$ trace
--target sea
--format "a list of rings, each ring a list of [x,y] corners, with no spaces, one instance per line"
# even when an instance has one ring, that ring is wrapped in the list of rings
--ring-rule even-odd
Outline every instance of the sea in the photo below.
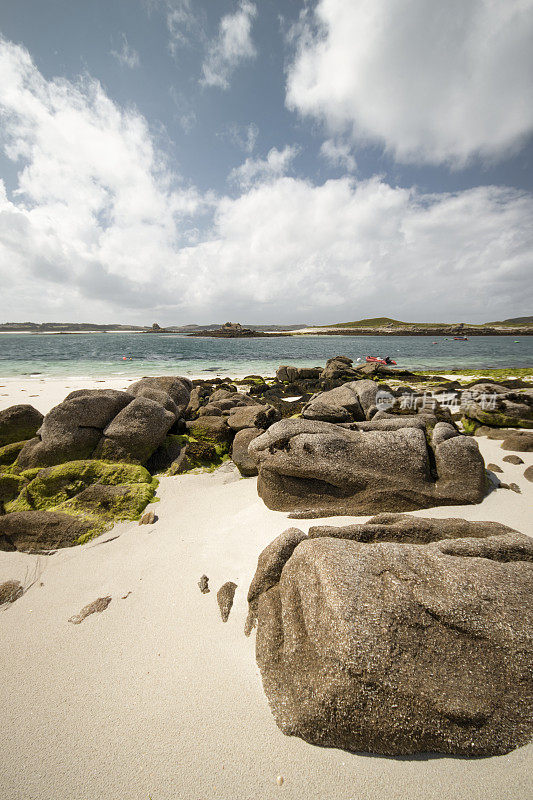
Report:
[[[402,336],[340,336],[312,335],[243,339],[221,339],[168,334],[120,333],[55,334],[0,334],[0,377],[83,378],[104,378],[170,374],[187,376],[236,377],[252,374],[272,376],[280,364],[307,366],[324,366],[327,359],[337,355],[347,356],[357,363],[365,360],[366,355],[390,357],[405,369],[432,370],[533,367],[533,336],[514,337],[508,336],[473,337],[466,341],[457,341],[450,337]]]

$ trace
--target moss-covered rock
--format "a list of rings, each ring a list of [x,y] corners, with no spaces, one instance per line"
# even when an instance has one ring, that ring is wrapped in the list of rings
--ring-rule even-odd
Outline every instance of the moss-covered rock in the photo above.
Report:
[[[188,434],[195,440],[216,444],[231,443],[234,433],[229,427],[223,417],[213,416],[202,416],[197,419],[187,423]]]
[[[88,460],[70,462],[53,467],[38,470],[36,476],[23,487],[18,497],[6,505],[7,513],[34,510],[55,511],[91,520],[90,530],[84,534],[84,541],[101,532],[115,521],[138,519],[148,503],[153,502],[158,483],[145,468],[137,465]]]
[[[105,485],[98,483],[91,485],[73,497],[60,504],[57,509],[66,513],[90,514],[110,522],[138,519],[148,503],[153,501],[158,482],[153,479],[150,483],[110,485]]]
[[[17,497],[23,488],[25,484],[24,478],[20,476],[10,473],[0,472],[0,501],[7,502],[5,501],[10,501]]]
[[[212,471],[222,464],[228,458],[229,446],[227,443],[213,443],[194,439],[193,437],[184,435],[180,437],[182,445],[181,451],[179,455],[172,464],[169,470],[170,475],[182,474],[194,470],[201,469],[205,471]]]
[[[8,444],[0,447],[0,466],[10,466],[15,462],[19,454],[26,442],[26,440]]]
[[[476,420],[469,417],[472,421],[477,421],[478,425],[486,425],[499,428],[514,428],[533,429],[533,419],[522,418],[514,416],[498,411],[484,411],[479,408],[476,412]]]
[[[462,417],[461,422],[463,427],[464,433],[469,435],[473,435],[479,426],[480,428],[480,423],[477,421],[466,417]]]
[[[111,463],[94,460],[83,460],[70,462],[52,467],[40,469],[35,477],[25,487],[16,501],[8,507],[7,511],[18,511],[34,509],[48,509],[55,508],[69,500],[93,484],[113,486],[124,484],[128,485],[151,484],[153,480],[148,471],[141,466],[122,463]]]
[[[36,467],[21,471],[16,470],[18,474],[22,477],[28,482],[34,479],[43,468],[41,467]]]
[[[88,517],[84,518],[54,511],[45,511],[40,510],[15,512],[0,516],[0,550],[11,551],[17,550],[32,553],[54,550],[60,547],[70,547],[87,540],[106,528],[105,524],[98,525],[98,520]]]

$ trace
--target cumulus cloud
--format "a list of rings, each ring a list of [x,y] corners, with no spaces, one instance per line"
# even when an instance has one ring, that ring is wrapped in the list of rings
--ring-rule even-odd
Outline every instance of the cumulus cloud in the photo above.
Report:
[[[294,145],[289,145],[280,150],[273,148],[269,151],[265,159],[259,159],[247,158],[243,164],[232,170],[228,178],[230,182],[237,184],[242,189],[246,189],[259,182],[269,181],[279,177],[285,174],[289,168],[292,161],[299,153],[299,148]]]
[[[139,66],[140,62],[138,52],[129,45],[126,35],[122,32],[122,47],[118,50],[112,50],[111,54],[121,65],[132,69]]]
[[[287,75],[287,103],[290,108],[325,120],[332,131],[349,130],[356,141],[379,140],[398,160],[462,166],[474,157],[498,158],[506,155],[533,131],[533,85],[530,77],[533,70],[533,0],[449,0],[445,3],[429,3],[425,0],[319,0],[313,14],[304,14],[295,29],[296,55]]]
[[[220,301],[225,286],[231,288],[233,304],[267,309],[270,316],[287,319],[311,315],[324,321],[346,320],[380,313],[419,320],[422,308],[429,319],[486,318],[503,309],[525,308],[531,299],[527,288],[533,238],[526,222],[533,209],[532,196],[504,188],[484,187],[455,194],[421,195],[413,190],[394,188],[377,178],[358,183],[348,177],[313,186],[301,180],[284,177],[267,184],[260,184],[235,200],[223,199],[218,205],[215,228],[209,240],[181,253],[182,260],[202,267],[202,274],[190,289],[190,302]]]
[[[328,139],[322,143],[320,150],[320,155],[332,166],[341,168],[349,172],[355,172],[357,168],[356,161],[351,151],[350,145],[342,140],[334,139]]]
[[[19,166],[18,186],[10,201],[4,190],[0,198],[0,264],[4,273],[19,269],[21,277],[63,283],[74,291],[132,305],[146,304],[145,291],[153,298],[152,281],[156,275],[164,276],[180,245],[181,230],[187,228],[187,220],[206,204],[195,190],[181,186],[155,145],[145,119],[134,110],[119,109],[107,96],[99,83],[88,78],[76,84],[63,80],[46,81],[34,65],[27,51],[16,45],[0,40],[0,108],[3,122],[1,136],[5,154]]]
[[[209,44],[206,57],[202,67],[203,76],[201,82],[205,86],[217,87],[223,89],[228,89],[230,76],[242,61],[253,59],[256,55],[256,49],[251,36],[251,32],[253,21],[257,14],[256,5],[248,0],[241,0],[238,10],[234,13],[225,16],[221,19],[217,37]]]
[[[45,80],[22,47],[0,41],[0,106],[3,150],[18,168],[18,188],[10,193],[0,181],[0,277],[3,305],[12,319],[67,319],[174,322],[246,317],[261,320],[328,322],[382,314],[419,320],[422,308],[427,319],[495,319],[529,313],[533,199],[530,194],[502,187],[481,187],[451,194],[421,194],[418,190],[393,187],[378,177],[363,182],[347,176],[318,185],[284,174],[294,156],[293,148],[273,149],[264,160],[247,159],[239,176],[243,188],[237,198],[205,196],[182,184],[156,146],[145,120],[136,110],[117,107],[96,81]]]

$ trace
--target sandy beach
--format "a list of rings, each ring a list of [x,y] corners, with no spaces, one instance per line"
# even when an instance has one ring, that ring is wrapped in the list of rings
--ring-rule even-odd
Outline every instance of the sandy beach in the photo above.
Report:
[[[319,748],[283,735],[274,725],[254,657],[254,633],[247,639],[243,632],[247,610],[246,595],[260,551],[284,529],[296,525],[306,532],[315,520],[289,520],[286,514],[269,510],[258,497],[255,478],[243,479],[226,464],[213,473],[161,478],[153,526],[123,523],[83,546],[64,549],[49,557],[0,551],[0,580],[19,579],[27,589],[23,597],[0,613],[4,644],[0,657],[0,700],[3,712],[0,776],[2,796],[11,800],[129,800],[237,800],[281,798],[323,800],[429,800],[433,798],[523,800],[533,797],[530,777],[533,764],[532,744],[504,756],[474,759],[427,756],[389,758]],[[443,507],[415,512],[418,516],[497,520],[533,536],[533,485],[523,477],[525,467],[533,463],[533,454],[521,454],[525,463],[517,466],[504,462],[499,440],[477,439],[485,460],[502,466],[501,481],[517,483],[522,493],[501,489],[491,492],[480,505]],[[90,382],[45,381],[37,397],[30,396],[28,380],[12,386],[2,398],[2,408],[26,399],[45,412],[72,390]],[[229,622],[222,623],[215,592],[230,579],[238,585]],[[106,610],[72,626],[67,620],[89,602],[106,595],[113,599]],[[202,574],[209,576],[211,593],[202,595],[197,584]],[[339,525],[369,517],[335,517],[321,522]],[[93,388],[124,388],[124,380],[97,382]]]
[[[80,389],[110,389],[125,390],[130,384],[139,379],[141,375],[132,377],[128,375],[117,378],[93,379],[84,377],[68,378],[42,378],[38,377],[30,378],[5,377],[0,380],[0,410],[7,408],[12,405],[29,403],[39,410],[42,414],[46,414],[53,407],[62,401],[70,392]]]

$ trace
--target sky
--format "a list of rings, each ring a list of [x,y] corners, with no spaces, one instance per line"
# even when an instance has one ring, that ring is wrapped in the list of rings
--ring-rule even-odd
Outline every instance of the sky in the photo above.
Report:
[[[490,321],[533,314],[533,0],[244,0],[5,0],[0,7],[0,321],[59,321],[172,325],[232,322],[325,324],[381,316],[411,321]]]

